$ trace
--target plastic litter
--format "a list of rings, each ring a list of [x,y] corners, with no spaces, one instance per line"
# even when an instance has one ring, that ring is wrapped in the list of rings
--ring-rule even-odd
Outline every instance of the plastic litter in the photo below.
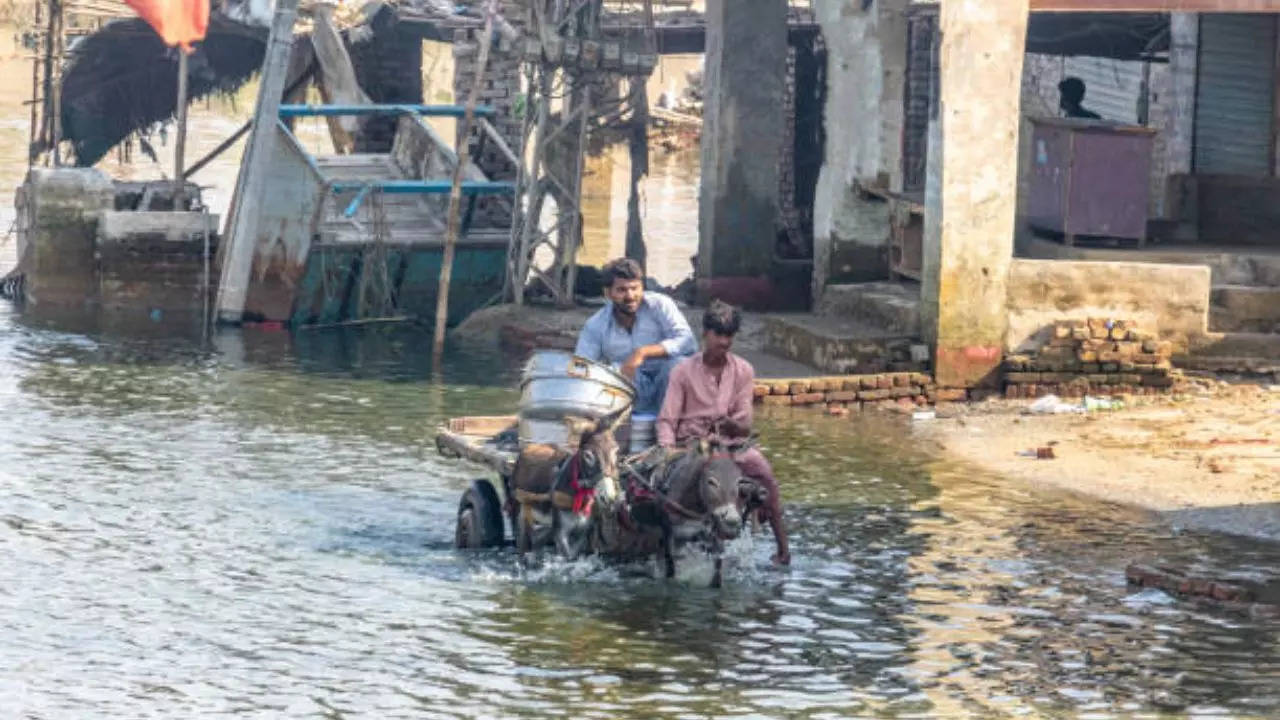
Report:
[[[1085,408],[1081,406],[1063,402],[1058,396],[1050,394],[1043,397],[1037,400],[1029,407],[1029,411],[1034,414],[1079,414],[1085,412]]]
[[[935,420],[937,416],[935,411],[917,411],[912,414],[913,421],[930,421]]]
[[[1100,398],[1089,396],[1084,397],[1084,409],[1088,412],[1121,410],[1125,407],[1124,402],[1117,399],[1103,397]]]

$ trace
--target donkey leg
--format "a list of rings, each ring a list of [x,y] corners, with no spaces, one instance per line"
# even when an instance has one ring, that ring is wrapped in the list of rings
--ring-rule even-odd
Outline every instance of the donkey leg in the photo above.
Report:
[[[561,555],[567,560],[572,561],[576,559],[576,547],[571,541],[570,535],[571,531],[570,524],[563,520],[559,511],[555,511],[555,522],[554,537],[557,548]]]
[[[718,589],[722,587],[723,567],[723,556],[717,555],[714,561],[714,573],[711,582],[710,587],[714,589]]]
[[[675,564],[674,553],[675,533],[670,518],[663,513],[661,522],[662,538],[662,554],[665,567],[665,575],[666,579],[671,579],[675,577]]]

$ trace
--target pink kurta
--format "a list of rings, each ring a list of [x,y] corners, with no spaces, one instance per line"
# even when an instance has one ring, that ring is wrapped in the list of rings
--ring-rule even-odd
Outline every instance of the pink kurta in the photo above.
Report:
[[[671,446],[691,438],[707,436],[716,420],[726,417],[745,427],[751,426],[754,379],[754,371],[750,363],[734,354],[729,354],[719,382],[703,361],[703,355],[699,353],[680,362],[671,372],[665,400],[656,423],[656,431],[659,445]]]

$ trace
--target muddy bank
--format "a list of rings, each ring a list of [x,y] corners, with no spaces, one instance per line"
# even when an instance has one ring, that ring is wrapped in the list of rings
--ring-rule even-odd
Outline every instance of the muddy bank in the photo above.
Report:
[[[990,411],[974,408],[937,421],[924,432],[938,441],[944,453],[994,474],[1151,511],[1176,527],[1226,533],[1280,542],[1280,391],[1257,385],[1212,384],[1178,401],[1152,402],[1121,411],[1078,415],[1028,415],[1023,404],[992,403]],[[1052,459],[1036,459],[1035,450],[1050,447]]]

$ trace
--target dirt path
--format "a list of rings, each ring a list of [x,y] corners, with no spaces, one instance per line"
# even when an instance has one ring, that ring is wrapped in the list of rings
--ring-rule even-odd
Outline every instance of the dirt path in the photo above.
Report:
[[[1154,511],[1177,526],[1280,540],[1280,392],[1255,385],[1216,386],[1176,402],[1163,402],[1120,411],[1075,415],[1026,415],[1018,407],[990,413],[971,412],[938,421],[933,431],[947,453],[997,474]],[[1024,454],[1039,448],[1051,448],[1053,459],[1038,459]]]

